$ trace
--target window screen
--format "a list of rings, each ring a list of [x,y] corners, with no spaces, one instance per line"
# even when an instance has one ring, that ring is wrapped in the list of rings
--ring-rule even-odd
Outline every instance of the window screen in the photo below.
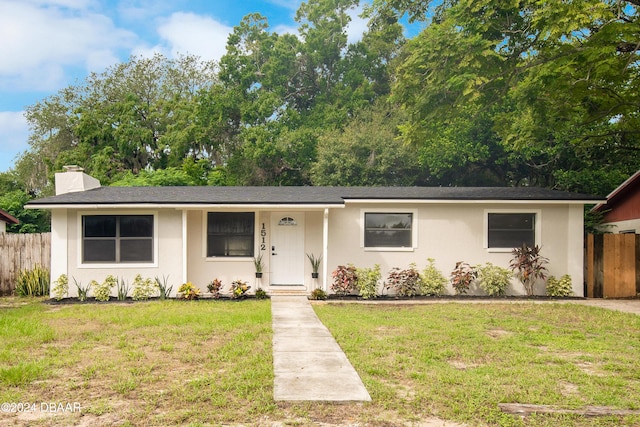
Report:
[[[488,244],[489,248],[512,248],[521,247],[524,243],[531,247],[535,246],[535,227],[536,213],[488,213]]]
[[[412,227],[413,213],[364,213],[365,220],[364,243],[364,247],[412,247]]]

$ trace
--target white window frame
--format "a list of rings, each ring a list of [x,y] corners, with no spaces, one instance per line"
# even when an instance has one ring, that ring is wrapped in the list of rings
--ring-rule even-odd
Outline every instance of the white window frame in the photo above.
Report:
[[[208,213],[254,213],[254,255],[260,252],[259,247],[260,230],[259,225],[259,211],[242,209],[238,210],[214,210],[208,209],[203,211],[202,216],[202,255],[206,262],[242,262],[253,261],[255,257],[242,257],[220,256],[209,257],[207,254],[208,224]]]
[[[359,229],[360,227],[360,247],[366,251],[379,252],[414,252],[418,247],[418,209],[414,209],[410,208],[406,209],[390,208],[362,208],[360,211]],[[380,213],[403,214],[412,214],[412,238],[411,247],[365,247],[365,213]]]
[[[505,213],[512,213],[516,214],[521,213],[535,214],[534,233],[535,245],[541,246],[542,242],[541,238],[542,234],[542,213],[541,209],[484,209],[483,234],[483,248],[489,252],[502,253],[508,253],[512,252],[514,248],[490,248],[488,243],[489,237],[488,220],[489,214],[498,213],[498,214]]]
[[[121,269],[144,268],[157,268],[159,264],[159,216],[157,211],[133,210],[115,210],[113,211],[103,210],[97,211],[78,211],[77,216],[77,264],[78,268],[104,269],[114,268]],[[125,263],[111,262],[98,263],[94,262],[83,262],[83,245],[84,241],[82,225],[84,216],[97,216],[95,215],[108,216],[137,215],[149,215],[153,216],[153,262],[147,262]]]

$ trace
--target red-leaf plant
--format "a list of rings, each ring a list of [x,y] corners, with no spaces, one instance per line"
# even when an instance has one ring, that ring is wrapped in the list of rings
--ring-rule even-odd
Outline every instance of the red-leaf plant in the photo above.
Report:
[[[453,287],[457,295],[466,294],[469,290],[472,282],[476,279],[478,274],[476,269],[465,262],[460,261],[455,263],[455,267],[450,276],[450,280]]]
[[[357,278],[356,271],[356,267],[351,264],[346,265],[348,266],[340,265],[332,272],[333,282],[330,289],[338,295],[345,296],[354,293],[356,290],[356,282]]]
[[[539,280],[546,280],[548,271],[545,265],[548,263],[548,259],[544,257],[540,254],[541,248],[537,245],[532,248],[524,243],[520,248],[516,248],[512,251],[513,257],[510,263],[510,267],[516,276],[522,283],[528,296],[533,295],[535,283]]]

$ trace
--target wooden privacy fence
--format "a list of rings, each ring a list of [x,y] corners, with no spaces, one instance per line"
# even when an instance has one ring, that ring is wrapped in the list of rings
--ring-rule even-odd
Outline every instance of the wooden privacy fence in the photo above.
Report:
[[[588,234],[586,244],[586,266],[587,296],[598,298],[615,298],[636,297],[640,292],[640,234],[608,234],[598,235]]]
[[[33,269],[37,264],[50,271],[51,247],[51,233],[45,233],[39,234],[35,233],[31,234],[0,233],[0,295],[5,295],[13,293],[15,286],[15,281],[19,272],[24,269]]]

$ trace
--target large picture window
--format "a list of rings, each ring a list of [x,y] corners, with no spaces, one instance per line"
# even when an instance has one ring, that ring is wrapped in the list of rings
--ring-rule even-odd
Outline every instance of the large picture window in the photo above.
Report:
[[[83,242],[82,257],[83,263],[146,263],[153,262],[154,215],[84,215],[82,219],[82,236]]]
[[[254,257],[254,230],[255,216],[253,212],[209,212],[207,218],[207,257]]]
[[[531,247],[535,246],[536,242],[536,231],[535,233],[536,213],[488,213],[488,248],[512,248],[521,247],[524,243]]]
[[[367,248],[408,248],[412,247],[413,225],[413,213],[390,213],[366,212],[364,215],[364,246]]]

